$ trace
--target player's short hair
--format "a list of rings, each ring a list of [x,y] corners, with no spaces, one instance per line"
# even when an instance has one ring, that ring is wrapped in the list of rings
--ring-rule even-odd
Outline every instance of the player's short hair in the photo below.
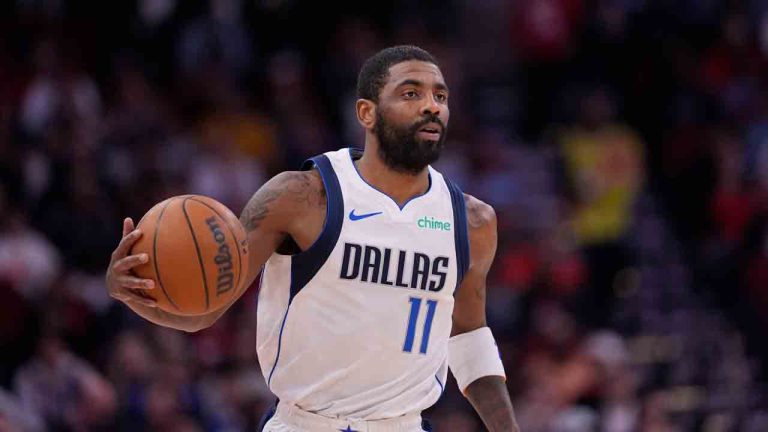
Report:
[[[431,63],[439,66],[433,56],[425,50],[416,46],[408,45],[401,45],[386,48],[380,51],[365,61],[358,76],[357,87],[357,93],[359,98],[371,100],[378,103],[380,93],[389,75],[389,70],[392,66],[406,61],[417,60]]]

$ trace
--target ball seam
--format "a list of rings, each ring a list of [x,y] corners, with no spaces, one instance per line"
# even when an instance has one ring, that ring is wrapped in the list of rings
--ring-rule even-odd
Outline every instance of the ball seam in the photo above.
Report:
[[[195,233],[188,214],[186,208],[186,202],[191,198],[185,198],[182,203],[182,210],[190,230],[197,254],[199,263],[203,278],[203,282],[205,294],[205,309],[207,313],[210,307],[208,287],[207,278],[200,248],[196,238]]]

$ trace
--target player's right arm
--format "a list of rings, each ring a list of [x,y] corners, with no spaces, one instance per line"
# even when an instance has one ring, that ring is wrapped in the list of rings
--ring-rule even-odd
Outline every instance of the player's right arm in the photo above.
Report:
[[[106,277],[109,295],[125,304],[136,313],[149,321],[159,325],[189,332],[197,331],[211,326],[243,294],[256,278],[264,264],[289,234],[302,246],[310,245],[319,234],[319,230],[308,229],[308,225],[319,226],[305,223],[313,217],[324,217],[326,203],[322,182],[316,170],[308,171],[284,172],[272,178],[257,191],[243,209],[240,220],[246,230],[249,247],[249,271],[237,293],[229,303],[219,310],[197,316],[182,316],[169,313],[157,308],[155,301],[141,293],[155,288],[155,281],[137,278],[131,273],[131,269],[145,262],[148,258],[145,254],[128,255],[132,246],[142,235],[141,230],[135,229],[131,219],[127,218],[123,225],[123,238],[113,253]]]

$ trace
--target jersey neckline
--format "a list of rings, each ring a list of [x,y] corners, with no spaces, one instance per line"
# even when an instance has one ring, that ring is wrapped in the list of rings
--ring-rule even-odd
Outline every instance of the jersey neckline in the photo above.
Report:
[[[372,185],[363,177],[354,162],[353,151],[359,151],[358,149],[348,148],[349,162],[352,166],[358,178],[367,186],[379,194],[385,197],[390,201],[402,212],[408,204],[417,199],[426,196],[432,190],[433,180],[431,171],[431,167],[428,166],[428,187],[426,191],[420,194],[410,197],[401,207],[391,196]]]

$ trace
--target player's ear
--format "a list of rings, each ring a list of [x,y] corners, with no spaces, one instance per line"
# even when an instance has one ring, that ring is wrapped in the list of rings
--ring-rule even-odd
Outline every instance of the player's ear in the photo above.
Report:
[[[361,125],[361,126],[367,130],[371,129],[374,127],[376,119],[376,113],[377,105],[373,101],[366,99],[358,99],[356,103],[356,112],[358,121]]]

